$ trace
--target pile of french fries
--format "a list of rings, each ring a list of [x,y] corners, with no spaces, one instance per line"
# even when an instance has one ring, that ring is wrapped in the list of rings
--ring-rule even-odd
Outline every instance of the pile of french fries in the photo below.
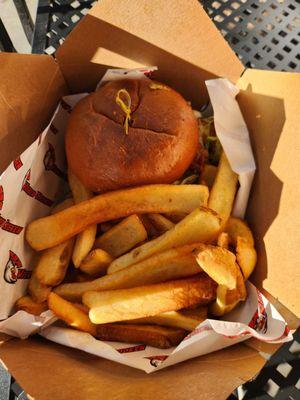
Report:
[[[198,184],[150,185],[120,190],[95,196],[80,183],[75,176],[69,173],[69,182],[73,196],[57,206],[50,216],[33,221],[27,227],[26,238],[31,247],[40,253],[28,286],[28,294],[17,301],[16,308],[37,315],[49,308],[61,320],[72,327],[89,333],[99,339],[132,343],[142,343],[161,348],[173,347],[208,316],[221,317],[247,298],[245,283],[256,265],[256,254],[252,232],[245,222],[231,216],[232,208],[238,184],[238,177],[232,170],[223,152],[218,167],[206,164]]]

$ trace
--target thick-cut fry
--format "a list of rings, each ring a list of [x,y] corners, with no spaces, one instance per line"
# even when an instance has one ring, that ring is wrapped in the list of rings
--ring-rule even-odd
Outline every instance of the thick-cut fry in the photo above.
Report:
[[[41,283],[37,278],[35,274],[35,271],[33,271],[28,286],[28,292],[34,301],[38,303],[42,303],[46,301],[52,289],[52,288]]]
[[[208,203],[208,207],[215,211],[219,214],[222,219],[222,226],[224,227],[231,213],[234,200],[236,192],[238,179],[238,175],[234,172],[232,170],[226,156],[223,151],[220,160],[216,177],[210,193]]]
[[[220,247],[215,247],[211,246],[203,250],[198,251],[196,255],[197,261],[202,269],[216,282],[220,285],[223,285],[230,289],[235,289],[236,287],[238,272],[239,268],[236,263],[236,259],[235,255],[231,252],[227,250]]]
[[[139,217],[136,215],[131,215],[123,220],[108,231],[95,240],[94,248],[99,248],[104,250],[112,256],[117,257],[125,253],[130,250],[138,244],[142,242],[147,239],[147,233],[145,228]]]
[[[228,249],[229,247],[229,237],[228,233],[225,232],[221,232],[219,236],[218,235],[217,244],[218,246],[223,248]]]
[[[41,255],[35,268],[35,274],[37,279],[43,284],[49,286],[55,286],[61,283],[65,276],[71,257],[74,244],[74,238],[71,238],[66,241],[52,248],[43,251]]]
[[[16,308],[19,312],[19,310],[25,311],[31,314],[36,315],[40,315],[40,314],[48,309],[47,302],[39,303],[35,302],[30,296],[26,295],[18,299],[16,303]]]
[[[91,334],[95,336],[96,332],[96,329],[89,319],[86,313],[80,309],[75,305],[67,301],[56,294],[52,292],[48,298],[48,306],[51,311],[60,319],[64,321],[69,325],[75,328]]]
[[[129,343],[139,343],[162,349],[170,348],[179,344],[187,334],[186,330],[176,328],[164,327],[150,325],[120,324],[105,324],[97,326],[97,338],[106,341],[113,341]]]
[[[204,305],[212,301],[215,297],[216,284],[207,276],[202,274],[196,277],[174,281],[128,289],[111,290],[100,292],[88,292],[83,294],[83,304],[87,305],[90,309],[89,314],[90,319],[93,323],[100,324],[118,321],[129,320],[143,317],[152,316],[168,311],[174,311],[197,304]]]
[[[201,244],[184,246],[166,251],[153,256],[141,262],[119,271],[110,275],[106,275],[93,281],[78,283],[67,283],[55,288],[55,292],[64,298],[73,301],[80,301],[84,292],[91,291],[98,291],[120,289],[130,288],[134,287],[163,282],[170,280],[187,277],[200,273],[201,269],[197,262],[193,253],[194,249],[206,248]]]
[[[257,254],[255,249],[249,243],[246,238],[240,237],[238,235],[237,239],[236,254],[237,262],[239,265],[242,271],[244,277],[246,281],[247,280],[253,271],[255,267],[257,260]]]
[[[202,207],[195,210],[171,229],[159,237],[136,248],[130,252],[114,260],[109,267],[107,272],[110,274],[134,264],[162,251],[179,246],[199,242],[205,243],[213,239],[220,229],[220,219],[217,214],[210,210]]]
[[[202,315],[194,313],[190,315],[186,312],[194,310],[189,310],[173,311],[162,313],[152,317],[147,317],[133,320],[128,323],[137,324],[153,324],[174,327],[180,328],[189,331],[193,331],[200,323],[206,319],[207,314],[207,310],[204,306],[200,308],[203,310]],[[126,323],[126,321],[123,322]]]
[[[204,168],[201,175],[201,183],[202,183],[208,186],[209,189],[211,189],[214,183],[217,172],[217,167],[213,165],[207,164],[205,164]]]
[[[113,261],[113,257],[105,251],[101,249],[95,249],[90,252],[80,265],[80,270],[85,273],[89,275],[102,275],[106,273],[107,268],[112,261]]]
[[[250,246],[254,247],[254,239],[251,231],[246,222],[238,218],[232,217],[230,217],[228,221],[224,230],[224,231],[228,233],[230,242],[233,246],[237,246],[237,237],[242,237],[248,242]]]
[[[73,251],[72,260],[75,267],[78,268],[82,261],[88,254],[92,248],[94,244],[95,239],[97,230],[97,225],[94,224],[87,227],[85,230],[78,234]],[[75,203],[77,204],[83,201],[85,201],[93,197],[93,193],[83,185],[73,173],[69,169],[68,174],[68,178],[69,182],[72,192]]]
[[[26,239],[33,249],[38,250],[42,250],[59,244],[71,237],[82,231],[92,224],[108,221],[134,214],[153,213],[182,212],[191,212],[197,207],[207,204],[208,190],[207,186],[195,185],[166,185],[151,185],[132,188],[115,191],[99,195],[75,205],[59,213],[33,221],[28,226],[26,232]]]
[[[161,233],[163,233],[169,230],[175,226],[175,224],[164,216],[160,214],[156,214],[152,213],[147,215],[149,219],[156,229]]]

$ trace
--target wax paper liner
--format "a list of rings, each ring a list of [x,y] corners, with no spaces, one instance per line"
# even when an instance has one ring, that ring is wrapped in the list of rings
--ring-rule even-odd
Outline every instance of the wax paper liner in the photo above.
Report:
[[[23,338],[37,332],[50,340],[116,361],[130,366],[144,370],[148,373],[196,356],[202,355],[235,344],[252,336],[268,342],[284,342],[292,338],[284,320],[271,304],[248,282],[248,300],[228,314],[225,321],[207,319],[202,323],[182,341],[180,345],[173,349],[161,350],[138,344],[134,345],[96,340],[89,334],[53,325],[56,319],[49,310],[37,317],[22,311],[13,314],[15,301],[25,293],[32,267],[36,256],[24,240],[24,228],[30,221],[49,214],[50,207],[61,198],[69,190],[66,181],[66,167],[64,147],[64,135],[70,112],[77,102],[86,95],[86,93],[63,97],[50,123],[37,139],[22,155],[12,162],[0,178],[0,288],[1,292],[0,315],[0,332]],[[238,91],[227,79],[214,79],[206,82],[214,112],[216,131],[232,167],[239,174],[240,186],[234,207],[234,215],[243,216],[246,207],[255,167],[247,129],[235,98]],[[148,67],[141,69],[129,70],[108,70],[100,84],[107,80],[141,78],[145,79],[157,67]]]

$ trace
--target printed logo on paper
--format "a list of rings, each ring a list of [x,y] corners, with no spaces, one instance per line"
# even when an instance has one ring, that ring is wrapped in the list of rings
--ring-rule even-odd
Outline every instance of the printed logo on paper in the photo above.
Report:
[[[62,99],[61,102],[61,107],[69,113],[72,111],[72,107],[66,102]]]
[[[44,195],[39,191],[35,190],[31,185],[30,180],[31,173],[31,169],[29,169],[25,175],[22,185],[22,186],[21,190],[25,192],[28,196],[40,202],[45,205],[49,206],[50,208],[53,204],[53,200],[50,199]]]
[[[15,170],[19,170],[23,165],[23,162],[21,160],[20,156],[16,158],[13,162],[13,163]]]
[[[117,350],[118,352],[122,354],[126,353],[130,353],[140,351],[144,351],[146,349],[146,345],[138,345],[134,346],[124,348],[118,349]]]
[[[162,362],[168,358],[168,355],[158,355],[154,356],[144,357],[144,358],[149,360],[150,364],[155,367],[158,367]]]
[[[48,142],[48,149],[45,154],[43,162],[44,162],[44,166],[46,171],[51,171],[61,178],[67,181],[67,177],[66,173],[59,168],[56,164],[56,159],[55,150],[52,144]]]
[[[17,254],[10,250],[9,253],[9,257],[4,270],[4,279],[7,283],[11,284],[15,284],[19,279],[29,279],[31,276],[31,271],[24,268],[23,267],[22,263]]]
[[[17,235],[18,235],[22,232],[23,228],[24,227],[11,223],[9,219],[5,219],[0,213],[0,228],[4,231]]]
[[[260,333],[264,334],[267,332],[268,326],[268,317],[263,303],[263,299],[261,294],[257,289],[257,296],[258,306],[251,320],[248,325],[251,328],[255,330]]]
[[[49,128],[52,133],[56,135],[59,131],[57,127],[52,123],[51,123]]]
[[[2,210],[4,201],[4,190],[2,185],[0,185],[0,210]]]

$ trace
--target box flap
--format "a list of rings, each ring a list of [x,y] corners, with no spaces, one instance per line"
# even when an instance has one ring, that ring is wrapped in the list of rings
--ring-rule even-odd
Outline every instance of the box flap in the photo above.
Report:
[[[176,365],[149,375],[144,372],[79,351],[52,343],[39,338],[33,338],[25,341],[12,340],[0,346],[0,356],[13,376],[28,394],[38,400],[46,400],[50,399],[63,400],[74,399],[78,400],[119,399],[134,399],[152,400],[158,397],[162,400],[199,399],[206,400],[227,398],[234,388],[245,382],[261,369],[265,361],[257,352],[243,345],[239,345]]]
[[[0,173],[5,169],[12,160],[28,147],[31,143],[45,127],[59,99],[67,90],[64,80],[58,65],[52,57],[45,55],[26,55],[10,53],[0,53],[0,113],[1,117],[0,122]]]
[[[241,89],[238,99],[245,119],[250,131],[253,148],[257,165],[257,171],[248,209],[248,218],[255,233],[257,249],[259,254],[258,261],[252,280],[268,292],[290,310],[299,317],[300,313],[299,291],[300,283],[300,254],[299,250],[300,236],[300,220],[299,207],[300,199],[299,182],[300,160],[299,156],[300,142],[300,125],[299,121],[300,99],[299,95],[300,87],[300,74],[254,70],[246,70],[238,84]]]
[[[133,68],[139,66],[156,65],[160,68],[156,78],[168,83],[183,93],[187,99],[192,100],[199,99],[199,90],[204,88],[204,80],[218,76],[225,76],[236,82],[244,68],[197,0],[172,0],[168,1],[154,0],[121,0],[113,3],[109,0],[101,0],[92,8],[90,12],[78,25],[67,38],[63,45],[58,50],[56,56],[65,77],[71,89],[75,92],[79,92],[85,89],[93,89],[107,67]]]

